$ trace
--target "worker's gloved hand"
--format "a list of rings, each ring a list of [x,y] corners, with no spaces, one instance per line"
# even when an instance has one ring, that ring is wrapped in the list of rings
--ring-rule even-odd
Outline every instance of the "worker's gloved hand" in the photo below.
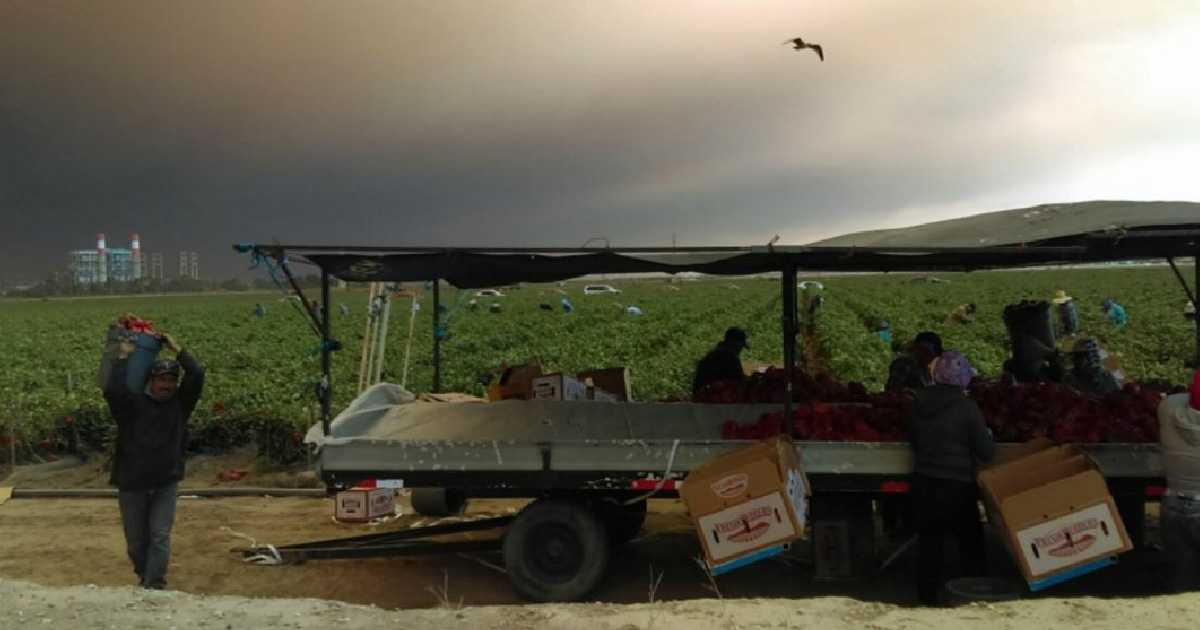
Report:
[[[182,351],[182,346],[173,338],[169,334],[161,333],[158,338],[177,355]]]

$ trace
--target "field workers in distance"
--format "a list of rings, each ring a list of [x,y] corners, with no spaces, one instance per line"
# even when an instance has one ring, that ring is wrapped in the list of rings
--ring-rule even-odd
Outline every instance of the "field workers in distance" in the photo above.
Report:
[[[0,373],[0,412],[27,437],[51,432],[68,417],[104,422],[108,412],[94,380],[107,324],[128,310],[150,320],[182,341],[208,369],[208,384],[192,423],[198,429],[220,427],[227,440],[254,430],[289,436],[302,431],[318,418],[313,386],[319,376],[318,339],[300,313],[277,293],[226,293],[209,295],[0,301],[0,332],[7,341],[6,366]],[[742,355],[745,360],[777,363],[782,359],[779,284],[776,279],[706,279],[698,281],[604,280],[622,291],[614,294],[584,295],[582,282],[505,288],[503,297],[476,297],[476,291],[442,290],[447,339],[442,344],[442,390],[482,395],[500,363],[539,358],[549,372],[624,365],[630,367],[635,400],[686,399],[694,364],[732,324],[747,329],[752,347]],[[937,275],[942,282],[914,282],[911,274],[822,277],[825,301],[810,324],[806,306],[816,290],[802,291],[799,361],[811,369],[827,371],[840,381],[860,381],[872,390],[881,389],[894,349],[872,333],[879,320],[886,318],[900,343],[926,328],[941,333],[948,347],[963,350],[985,376],[997,376],[1008,353],[1002,308],[1023,299],[1048,299],[1061,288],[1077,300],[1084,334],[1096,336],[1114,352],[1133,379],[1185,382],[1184,360],[1194,352],[1194,328],[1182,317],[1183,295],[1168,267],[1133,268],[1020,271]],[[345,350],[334,354],[334,410],[344,408],[355,395],[359,352],[367,314],[366,289],[333,292],[333,331]],[[432,381],[432,292],[408,285],[419,292],[420,309],[413,321],[407,388],[414,391],[428,391]],[[400,382],[410,327],[411,298],[395,298],[392,309],[384,380]],[[1103,297],[1113,297],[1127,309],[1130,323],[1121,329],[1108,322],[1098,305]],[[978,304],[977,321],[965,325],[946,322],[946,314],[966,301]],[[256,301],[268,307],[265,317],[253,315]],[[645,315],[627,315],[627,306],[638,306]],[[559,302],[565,297],[575,309],[567,314]],[[502,304],[502,313],[487,312],[492,303]],[[351,312],[342,316],[337,305],[345,304]],[[467,307],[470,299],[478,300],[478,310]]]

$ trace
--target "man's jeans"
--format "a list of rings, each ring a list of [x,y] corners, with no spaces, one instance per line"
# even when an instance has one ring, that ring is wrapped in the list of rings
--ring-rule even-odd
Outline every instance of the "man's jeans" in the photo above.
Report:
[[[1168,494],[1162,498],[1161,513],[1161,526],[1164,551],[1171,569],[1170,577],[1172,590],[1181,591],[1200,591],[1200,501]]]
[[[132,491],[119,490],[119,506],[129,557],[139,578],[140,585],[149,589],[164,589],[169,561],[169,549],[170,533],[174,520],[178,483],[173,482],[153,489]]]

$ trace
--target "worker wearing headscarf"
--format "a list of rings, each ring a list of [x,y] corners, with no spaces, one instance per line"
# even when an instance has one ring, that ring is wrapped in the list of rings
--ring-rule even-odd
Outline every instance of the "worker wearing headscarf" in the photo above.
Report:
[[[933,368],[933,385],[920,391],[909,419],[909,429],[915,464],[912,485],[912,498],[918,536],[919,556],[917,572],[918,599],[924,605],[936,605],[942,581],[942,547],[947,534],[953,535],[958,543],[964,575],[983,576],[985,569],[985,550],[983,532],[977,504],[976,477],[979,465],[992,459],[994,452],[993,438],[976,403],[970,398],[966,390],[977,374],[963,355],[955,351],[946,351],[937,358]]]

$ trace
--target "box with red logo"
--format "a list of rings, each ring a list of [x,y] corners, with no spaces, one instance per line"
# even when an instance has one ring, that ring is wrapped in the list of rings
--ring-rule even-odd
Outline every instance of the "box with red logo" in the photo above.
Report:
[[[779,436],[716,458],[690,473],[679,492],[694,522],[710,568],[725,571],[781,552],[789,541],[802,539],[805,534],[807,500],[810,490],[793,441],[784,436]]]
[[[564,373],[554,373],[535,377],[530,380],[531,399],[540,400],[551,400],[572,401],[587,400],[588,388],[585,382]]]
[[[395,511],[395,497],[396,491],[394,487],[360,488],[356,487],[337,493],[335,497],[335,519],[340,522],[367,522],[380,517],[393,515]]]
[[[997,527],[1031,588],[1038,590],[1111,564],[1116,555],[1130,550],[1132,545],[1105,481],[1093,459],[1075,445],[1053,446],[1042,444],[1040,448],[1029,448],[1019,456],[980,472],[979,481],[990,521]]]

